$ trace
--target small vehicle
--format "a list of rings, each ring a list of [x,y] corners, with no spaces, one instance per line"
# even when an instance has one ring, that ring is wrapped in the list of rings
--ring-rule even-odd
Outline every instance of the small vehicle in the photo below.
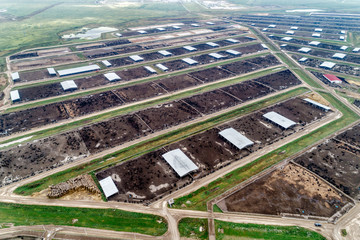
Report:
[[[313,224],[317,227],[320,227],[323,226],[319,223],[315,223]]]

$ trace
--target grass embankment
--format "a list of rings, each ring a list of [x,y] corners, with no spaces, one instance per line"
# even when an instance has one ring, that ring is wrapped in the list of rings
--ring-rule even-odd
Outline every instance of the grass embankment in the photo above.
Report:
[[[102,209],[80,208],[49,206],[29,205],[5,203],[0,203],[0,223],[12,223],[16,226],[47,225],[61,225],[102,229],[129,232],[133,232],[150,235],[157,236],[163,235],[167,230],[167,223],[165,219],[159,216],[149,214],[137,213],[113,209]],[[79,221],[72,223],[73,219],[77,219]]]
[[[220,240],[239,239],[252,239],[275,240],[326,240],[326,238],[316,232],[305,229],[306,228],[291,226],[275,226],[271,225],[249,224],[227,222],[215,220],[215,225],[216,239]],[[219,228],[222,231],[218,231]]]
[[[224,81],[215,83],[210,85],[202,86],[198,88],[183,92],[170,95],[162,98],[150,100],[141,104],[132,105],[115,110],[100,114],[80,120],[58,126],[57,127],[49,128],[32,133],[9,139],[0,143],[7,143],[12,142],[19,139],[32,136],[27,141],[43,138],[53,135],[72,130],[78,127],[95,123],[109,119],[120,115],[124,115],[133,112],[137,111],[153,106],[167,102],[184,98],[193,95],[209,91],[226,86],[244,81],[258,77],[266,75],[270,73],[275,73],[281,70],[284,70],[284,68],[275,67],[273,68],[251,74],[242,77],[231,79]]]
[[[175,208],[180,208],[184,204],[186,209],[189,209],[205,211],[207,208],[207,202],[216,197],[222,194],[226,191],[255,175],[281,161],[293,155],[307,147],[319,141],[359,119],[359,117],[346,106],[339,101],[330,94],[320,92],[320,94],[336,108],[343,113],[342,117],[324,126],[319,128],[312,132],[289,143],[263,156],[248,164],[233,171],[203,187],[188,195],[175,199],[175,203],[171,206]],[[187,204],[188,200],[191,204]]]
[[[88,163],[62,171],[34,182],[27,184],[16,189],[14,192],[21,195],[29,195],[42,190],[53,184],[57,184],[84,173],[88,173],[97,169],[103,168],[112,164],[115,164],[141,155],[182,139],[211,128],[219,124],[244,115],[287,99],[305,93],[309,89],[302,87],[253,103],[214,117],[202,122],[196,123],[170,132],[154,138],[139,143],[94,160]]]
[[[184,218],[179,221],[178,227],[180,234],[181,237],[196,239],[208,239],[208,219],[188,218]]]

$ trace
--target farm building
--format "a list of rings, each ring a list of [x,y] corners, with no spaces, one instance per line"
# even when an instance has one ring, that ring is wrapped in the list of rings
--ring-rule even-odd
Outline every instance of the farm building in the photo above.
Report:
[[[139,30],[138,33],[142,34],[146,34],[148,32],[144,30]]]
[[[60,83],[64,91],[74,90],[78,88],[77,87],[76,83],[72,80],[66,80],[68,81],[64,81]]]
[[[113,65],[107,60],[102,61],[102,62],[106,67],[110,67]]]
[[[295,32],[291,30],[287,30],[289,31],[286,31],[286,34],[290,35],[294,35]]]
[[[236,56],[241,54],[242,53],[235,50],[230,49],[225,51],[228,53]]]
[[[276,28],[276,25],[275,24],[272,24],[268,25],[268,28]]]
[[[187,64],[192,65],[199,63],[198,62],[190,58],[185,58],[181,60],[187,63]]]
[[[114,182],[111,177],[112,176],[108,176],[108,177],[99,181],[99,183],[103,191],[106,198],[107,198],[119,192]]]
[[[340,33],[341,34],[345,34],[347,32],[345,30],[341,30]]]
[[[111,82],[121,80],[121,78],[115,73],[108,73],[104,74],[104,76],[107,80]]]
[[[309,44],[309,45],[316,46],[320,45],[322,43],[318,41],[311,41]]]
[[[158,51],[158,53],[164,56],[171,56],[172,54],[172,53],[166,50],[162,50]]]
[[[323,110],[327,112],[328,111],[332,109],[326,106],[311,99],[307,98],[303,100],[310,104]]]
[[[255,143],[250,140],[243,135],[241,134],[233,128],[228,128],[218,133],[220,134],[220,135],[236,147],[241,150],[248,147],[253,145]]]
[[[206,24],[210,25],[214,25],[215,23],[208,21],[210,22],[206,22]]]
[[[182,29],[180,28],[182,27],[178,26],[174,25],[176,26],[172,26],[172,28],[177,29]]]
[[[47,68],[47,70],[50,76],[56,76],[56,72],[54,68]]]
[[[284,37],[280,39],[283,41],[290,41],[294,38],[290,37]]]
[[[342,46],[341,45],[340,50],[346,51],[348,48],[348,46]]]
[[[287,129],[291,127],[296,125],[297,124],[293,121],[273,111],[265,114],[262,116],[271,122],[285,129]]]
[[[168,71],[168,68],[162,64],[156,64],[155,66],[157,67],[163,71]]]
[[[344,59],[346,56],[346,54],[340,53],[336,53],[331,57],[339,59]]]
[[[360,48],[355,48],[354,47],[353,52],[359,52],[360,50]]]
[[[217,53],[209,53],[211,54],[207,54],[210,56],[217,59],[223,58],[226,57],[222,55]]]
[[[303,47],[298,50],[299,52],[308,53],[311,51],[311,48]]]
[[[339,78],[334,75],[330,74],[324,74],[323,76],[331,83],[341,84],[342,82]]]
[[[73,68],[62,70],[58,70],[58,73],[60,77],[65,76],[76,74],[84,73],[87,72],[96,71],[100,70],[100,67],[98,65],[94,64],[92,65],[86,66]]]
[[[20,101],[20,95],[18,90],[14,90],[10,92],[10,97],[12,101],[13,102]]]
[[[283,47],[281,48],[288,46],[288,44],[281,44],[280,47]]]
[[[296,26],[291,26],[290,29],[293,30],[298,30],[298,27]]]
[[[166,29],[162,27],[157,27],[159,28],[155,28],[160,31],[165,31]]]
[[[207,42],[206,44],[212,47],[219,47],[219,45],[213,42]]]
[[[180,149],[176,149],[163,154],[162,156],[165,160],[173,169],[180,177],[182,177],[193,171],[198,170],[198,167],[183,153]]]
[[[144,68],[151,73],[157,73],[156,70],[149,66],[145,66]]]
[[[268,30],[268,28],[263,28],[262,31],[264,31],[264,32]]]
[[[317,32],[322,32],[324,30],[321,28],[315,28],[314,31]]]
[[[230,39],[226,39],[226,41],[233,43],[239,43],[240,41],[235,39],[229,38]]]
[[[321,34],[319,33],[314,33],[313,32],[312,37],[315,37],[320,38],[321,36]]]
[[[195,23],[194,23],[192,24],[191,25],[191,26],[196,27],[200,27],[200,25]]]
[[[300,59],[299,58],[299,62],[306,62],[308,59],[309,58],[303,57]]]
[[[326,61],[324,62],[319,66],[322,68],[331,69],[337,64],[335,63]]]
[[[339,39],[341,40],[345,40],[345,36],[340,36]]]
[[[189,46],[184,46],[183,48],[189,51],[196,51],[197,49],[195,47]]]
[[[19,73],[17,72],[13,72],[15,73],[11,73],[11,77],[13,81],[19,81],[20,79]]]
[[[130,56],[129,57],[129,58],[136,62],[143,61],[144,59],[138,55],[132,55]]]
[[[267,45],[263,44],[260,45],[265,49],[268,49]]]

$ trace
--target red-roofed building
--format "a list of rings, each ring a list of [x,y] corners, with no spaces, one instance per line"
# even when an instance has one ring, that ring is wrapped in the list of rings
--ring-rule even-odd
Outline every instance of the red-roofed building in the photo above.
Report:
[[[341,84],[342,82],[339,78],[334,75],[330,74],[324,74],[323,76],[331,83]]]

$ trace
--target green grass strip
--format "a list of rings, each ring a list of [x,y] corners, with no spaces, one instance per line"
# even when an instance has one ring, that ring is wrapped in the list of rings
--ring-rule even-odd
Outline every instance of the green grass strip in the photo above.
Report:
[[[14,193],[22,195],[30,195],[36,192],[46,189],[48,186],[57,184],[61,182],[66,181],[81,174],[88,173],[97,169],[104,168],[135,157],[157,149],[195,134],[206,130],[212,128],[217,125],[230,120],[274,104],[292,97],[295,97],[308,91],[308,88],[301,87],[284,93],[253,103],[214,117],[202,122],[195,123],[185,127],[170,132],[154,138],[133,145],[87,163],[56,173],[52,175],[17,188]]]
[[[195,239],[208,239],[208,219],[190,218],[184,218],[179,221],[178,227],[180,234],[181,237]],[[200,231],[200,228],[202,228],[202,231]]]
[[[207,210],[207,202],[216,197],[222,194],[226,191],[255,175],[281,161],[295,154],[305,148],[323,139],[359,119],[359,116],[353,112],[347,107],[330,94],[328,93],[318,92],[336,108],[343,113],[342,117],[317,129],[314,131],[287,144],[267,154],[244,166],[239,168],[212,182],[206,186],[200,188],[194,192],[174,200],[176,201],[172,206],[175,208],[183,208],[184,204],[186,209],[189,209],[205,211]]]
[[[61,225],[111,230],[127,232],[133,232],[156,236],[162,236],[167,230],[167,223],[165,219],[159,216],[148,214],[130,212],[116,209],[103,209],[81,208],[51,206],[29,205],[6,203],[0,203],[0,223],[12,223],[16,226],[47,225]],[[72,219],[76,219],[79,221],[72,223]]]
[[[325,240],[327,239],[318,233],[301,227],[293,226],[277,226],[271,225],[249,224],[227,222],[215,220],[215,225],[216,239],[220,240],[231,239],[252,239],[275,240]],[[221,231],[217,231],[217,229],[222,229]]]

